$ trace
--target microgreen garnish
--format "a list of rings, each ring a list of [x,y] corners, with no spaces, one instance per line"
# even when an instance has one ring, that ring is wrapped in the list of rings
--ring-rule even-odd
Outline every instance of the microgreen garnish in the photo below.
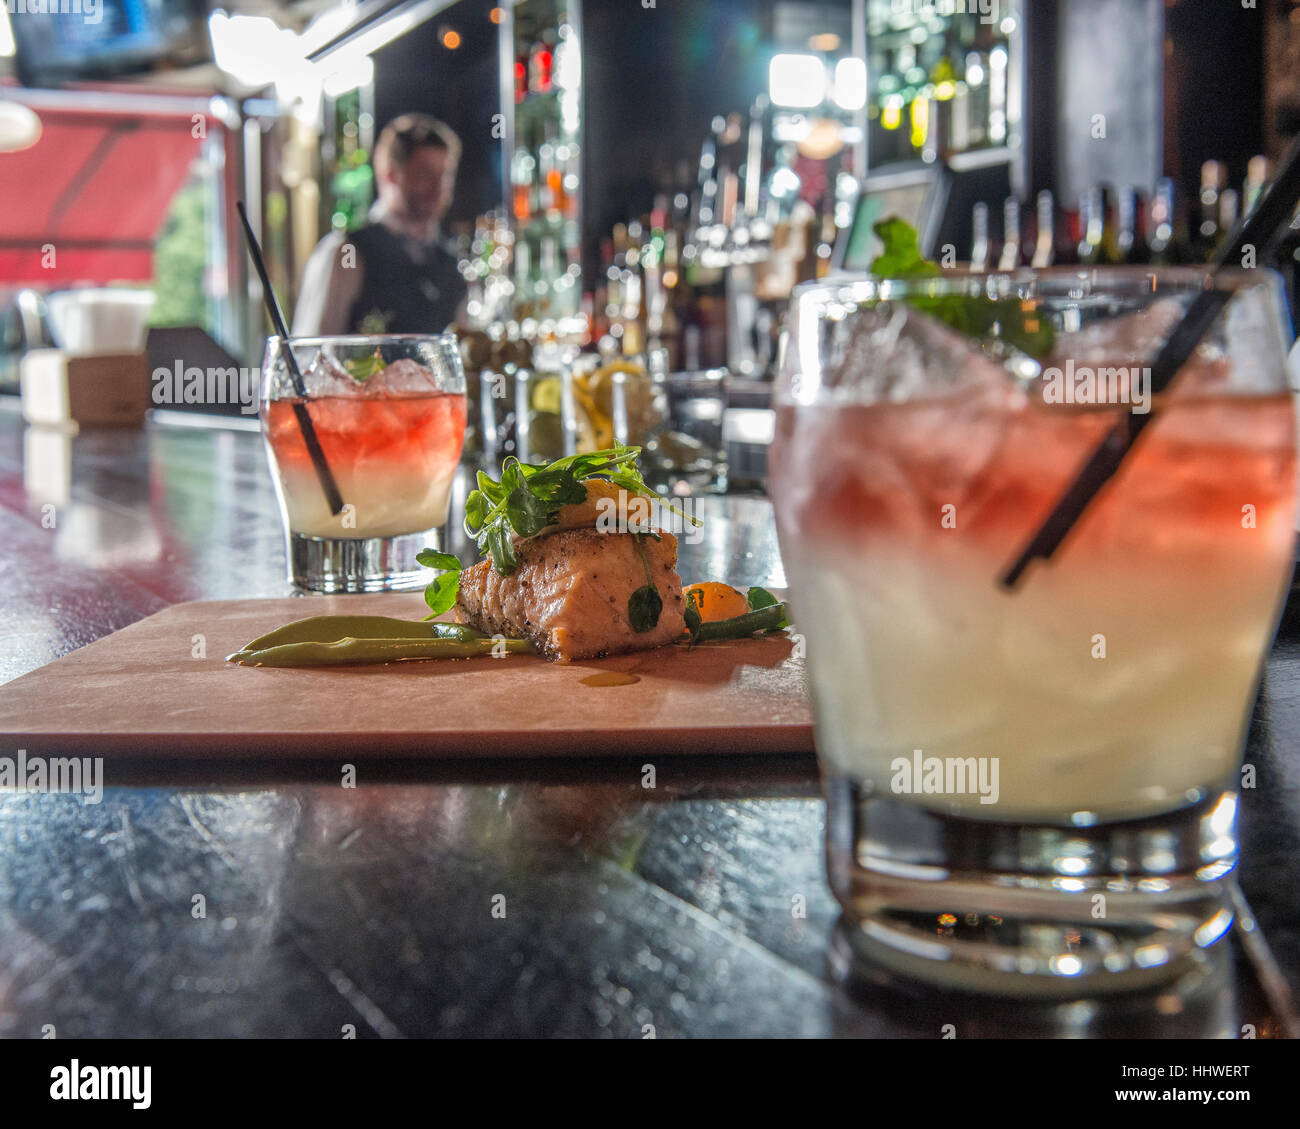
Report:
[[[644,547],[641,534],[634,534],[634,542],[642,562],[647,584],[633,591],[628,602],[628,617],[634,632],[643,633],[651,630],[658,624],[663,607],[662,598],[654,584]]]
[[[425,619],[448,612],[455,603],[459,587],[459,573],[462,567],[458,557],[426,548],[417,553],[417,562],[426,567],[445,570],[426,587],[425,600],[431,610],[430,615]]]
[[[348,360],[345,364],[346,369],[353,378],[362,384],[386,367],[385,362],[378,347],[375,351],[371,356]]]
[[[1035,309],[1024,309],[1020,297],[990,298],[985,296],[941,293],[937,289],[932,294],[916,293],[907,295],[906,302],[969,337],[984,340],[996,340],[1039,359],[1050,354],[1054,343],[1054,331],[1047,317]],[[877,222],[872,228],[884,245],[883,252],[871,263],[871,273],[882,278],[916,279],[937,278],[943,274],[939,265],[923,258],[920,252],[917,231],[896,216]]]
[[[503,463],[501,477],[496,481],[480,470],[477,477],[478,487],[467,496],[465,507],[465,529],[501,575],[511,575],[518,565],[511,536],[532,537],[556,521],[562,505],[580,503],[588,498],[584,480],[596,478],[607,480],[632,494],[655,499],[694,524],[701,522],[678,509],[644,483],[636,462],[642,448],[619,445],[609,449],[562,458],[548,464],[527,464],[510,455]]]

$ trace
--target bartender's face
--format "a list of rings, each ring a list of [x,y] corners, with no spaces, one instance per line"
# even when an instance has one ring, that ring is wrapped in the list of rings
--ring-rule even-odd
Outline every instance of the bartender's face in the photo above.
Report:
[[[439,220],[444,216],[451,203],[456,169],[455,164],[447,150],[429,146],[422,146],[413,150],[404,162],[389,169],[383,183],[388,205],[410,220],[421,223]]]

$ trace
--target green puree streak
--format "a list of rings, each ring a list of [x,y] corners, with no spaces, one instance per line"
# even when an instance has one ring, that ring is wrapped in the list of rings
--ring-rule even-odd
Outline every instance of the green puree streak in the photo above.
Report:
[[[378,616],[314,616],[295,621],[255,639],[227,658],[240,665],[286,667],[346,665],[443,658],[466,658],[494,654],[531,652],[531,642],[518,639],[495,640],[465,625],[402,620]]]

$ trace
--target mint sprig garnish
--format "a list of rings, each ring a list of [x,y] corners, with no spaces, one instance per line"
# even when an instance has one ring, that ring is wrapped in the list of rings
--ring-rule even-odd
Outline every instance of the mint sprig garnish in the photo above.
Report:
[[[562,458],[547,464],[527,464],[510,455],[502,464],[501,478],[495,480],[481,470],[477,476],[478,488],[468,495],[465,506],[465,530],[502,576],[512,575],[518,565],[512,538],[535,536],[558,519],[561,506],[587,500],[586,480],[603,478],[631,494],[657,500],[696,526],[701,522],[674,506],[645,483],[636,464],[641,447],[619,445],[609,449]]]
[[[364,383],[386,367],[381,351],[377,347],[373,354],[365,357],[355,358],[346,361],[344,366],[350,375],[360,383]]]
[[[1054,343],[1054,331],[1047,317],[1035,308],[1025,309],[1021,299],[1013,297],[1003,298],[942,293],[937,285],[930,294],[922,292],[908,294],[905,299],[909,304],[971,338],[998,341],[1036,358],[1043,358],[1051,353]],[[871,263],[870,273],[882,278],[915,279],[939,278],[943,273],[939,265],[921,256],[917,231],[894,215],[876,223],[872,229],[882,242],[884,251]]]

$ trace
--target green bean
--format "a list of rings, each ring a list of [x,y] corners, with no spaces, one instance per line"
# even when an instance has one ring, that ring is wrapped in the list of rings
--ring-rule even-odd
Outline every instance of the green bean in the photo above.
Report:
[[[692,638],[693,643],[713,640],[746,638],[760,631],[771,631],[787,625],[788,607],[783,603],[779,603],[738,616],[718,621],[702,622]]]

